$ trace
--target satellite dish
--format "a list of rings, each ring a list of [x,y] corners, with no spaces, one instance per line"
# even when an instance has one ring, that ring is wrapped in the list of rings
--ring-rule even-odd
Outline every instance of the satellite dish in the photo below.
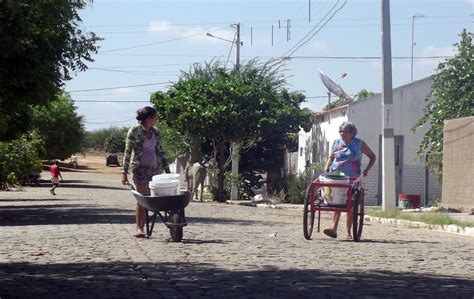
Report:
[[[328,90],[340,98],[341,98],[345,99],[349,101],[353,101],[353,99],[343,90],[341,86],[337,84],[320,70],[318,68],[319,76],[321,80]],[[343,73],[342,76],[344,77],[347,73]]]

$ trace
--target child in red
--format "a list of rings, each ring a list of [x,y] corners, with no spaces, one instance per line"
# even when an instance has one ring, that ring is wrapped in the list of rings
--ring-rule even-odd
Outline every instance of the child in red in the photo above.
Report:
[[[51,166],[50,167],[51,181],[53,186],[52,189],[50,189],[51,194],[56,195],[55,190],[59,185],[59,178],[60,176],[62,181],[63,179],[63,178],[60,172],[59,167],[59,161],[55,161],[55,163]]]

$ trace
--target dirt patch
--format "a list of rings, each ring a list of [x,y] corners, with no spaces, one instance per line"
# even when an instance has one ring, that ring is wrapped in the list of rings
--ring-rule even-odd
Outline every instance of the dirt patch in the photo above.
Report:
[[[70,165],[69,165],[67,160],[61,162],[60,165],[62,171],[92,172],[97,173],[103,173],[120,174],[122,169],[121,167],[115,166],[106,166],[106,153],[100,152],[90,152],[81,153],[77,154],[78,164],[77,168],[74,168]],[[121,163],[121,156],[120,161]]]

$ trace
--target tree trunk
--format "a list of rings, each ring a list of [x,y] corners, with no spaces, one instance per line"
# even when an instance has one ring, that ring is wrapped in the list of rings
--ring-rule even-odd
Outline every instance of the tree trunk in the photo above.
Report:
[[[226,201],[224,193],[224,186],[225,170],[224,166],[225,162],[225,143],[221,141],[217,141],[217,149],[218,153],[217,154],[218,170],[218,175],[217,179],[218,183],[218,196],[217,201],[220,202],[224,202]]]

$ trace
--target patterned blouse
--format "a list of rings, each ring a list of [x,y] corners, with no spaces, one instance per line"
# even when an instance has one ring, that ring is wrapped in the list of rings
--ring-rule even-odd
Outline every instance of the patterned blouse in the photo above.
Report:
[[[334,158],[331,168],[333,171],[338,170],[350,177],[356,177],[360,176],[361,172],[361,164],[362,154],[361,150],[362,140],[354,137],[351,142],[347,145],[340,139],[335,140],[332,147],[332,151]]]
[[[146,137],[145,134],[145,130],[142,125],[138,124],[130,128],[127,134],[126,141],[125,151],[123,159],[123,173],[128,173],[129,169],[134,169],[138,167],[140,163],[141,157],[143,153],[143,144]],[[156,144],[155,149],[157,160],[157,167],[163,170],[169,167],[167,156],[164,148],[162,142],[158,129],[153,126],[152,130],[156,137]]]

